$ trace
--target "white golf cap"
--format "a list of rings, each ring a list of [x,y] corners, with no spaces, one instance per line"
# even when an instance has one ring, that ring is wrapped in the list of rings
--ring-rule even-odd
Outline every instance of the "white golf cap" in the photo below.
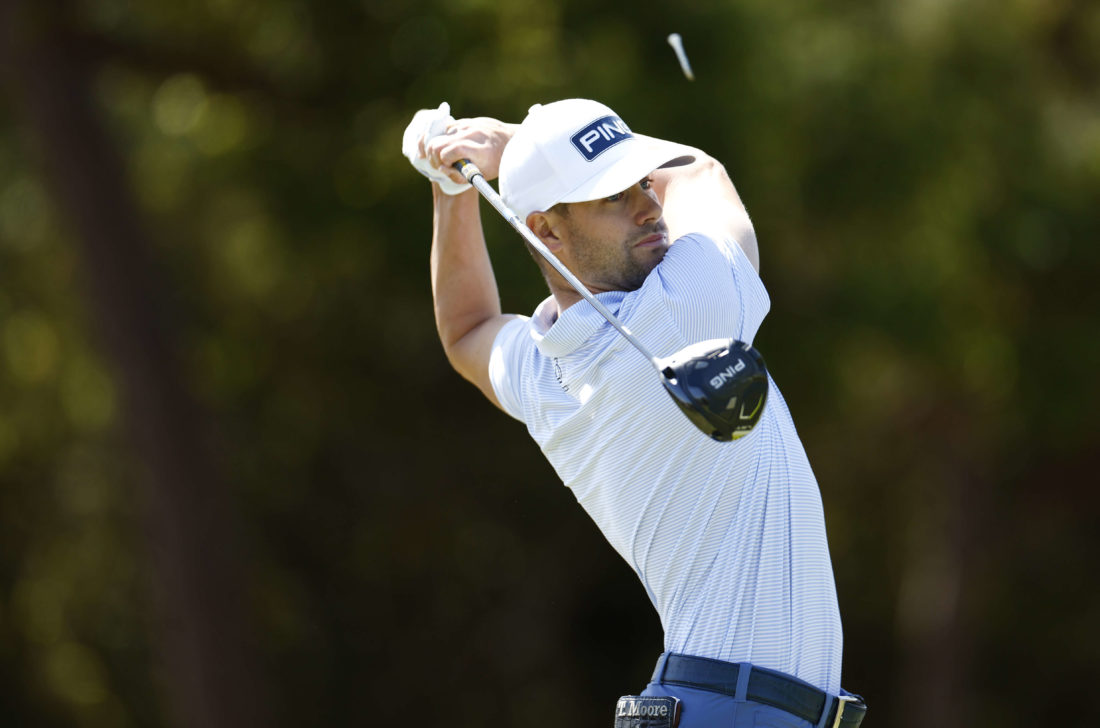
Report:
[[[568,99],[544,105],[534,105],[502,153],[498,184],[505,203],[524,221],[531,212],[544,211],[561,202],[582,202],[610,196],[629,188],[660,167],[687,164],[694,160],[688,147],[633,133],[613,110],[601,103],[585,99]]]

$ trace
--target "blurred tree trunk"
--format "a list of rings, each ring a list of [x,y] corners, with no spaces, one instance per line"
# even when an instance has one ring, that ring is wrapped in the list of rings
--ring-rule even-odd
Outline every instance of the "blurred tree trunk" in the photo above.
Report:
[[[908,492],[910,518],[906,542],[905,564],[898,601],[899,657],[897,683],[900,687],[893,724],[901,728],[923,728],[932,724],[941,728],[964,728],[975,724],[973,691],[974,639],[967,614],[973,594],[969,586],[979,565],[983,543],[988,543],[989,515],[992,503],[981,444],[968,434],[979,428],[962,412],[940,408],[934,421],[941,424],[941,447],[926,453]]]
[[[147,562],[157,610],[153,647],[162,666],[174,724],[207,728],[239,728],[266,724],[265,705],[247,636],[244,591],[235,555],[228,497],[203,446],[199,416],[184,387],[161,316],[164,311],[162,292],[150,254],[150,246],[120,158],[96,113],[90,91],[92,71],[59,30],[73,8],[64,1],[0,0],[0,56],[15,109],[25,122],[59,209],[80,246],[93,317],[121,396],[126,425],[137,456],[149,553]]]

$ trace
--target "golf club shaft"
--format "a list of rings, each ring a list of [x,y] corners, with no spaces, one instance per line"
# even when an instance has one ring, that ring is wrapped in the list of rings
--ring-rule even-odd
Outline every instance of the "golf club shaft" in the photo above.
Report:
[[[453,165],[478,191],[566,280],[584,299],[588,302],[640,352],[647,358],[660,373],[662,368],[658,360],[609,309],[600,302],[568,268],[557,259],[533,233],[504,202],[484,177],[476,165],[466,160],[462,160]]]

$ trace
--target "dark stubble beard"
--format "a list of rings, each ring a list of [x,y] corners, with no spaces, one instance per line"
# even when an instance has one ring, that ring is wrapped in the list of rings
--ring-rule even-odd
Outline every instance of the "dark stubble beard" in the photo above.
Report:
[[[667,227],[662,219],[641,231],[631,239],[616,247],[601,245],[596,239],[588,237],[581,230],[572,230],[575,273],[580,278],[607,290],[633,291],[640,288],[650,273],[662,259],[667,249],[657,257],[640,261],[633,247],[641,240],[656,233],[667,234]]]

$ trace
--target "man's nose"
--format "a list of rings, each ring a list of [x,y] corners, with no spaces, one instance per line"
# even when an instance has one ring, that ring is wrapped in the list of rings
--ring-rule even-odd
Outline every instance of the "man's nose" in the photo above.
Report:
[[[657,198],[656,193],[651,189],[641,189],[639,186],[638,191],[637,210],[635,215],[637,224],[642,225],[650,224],[661,218],[663,209]]]

